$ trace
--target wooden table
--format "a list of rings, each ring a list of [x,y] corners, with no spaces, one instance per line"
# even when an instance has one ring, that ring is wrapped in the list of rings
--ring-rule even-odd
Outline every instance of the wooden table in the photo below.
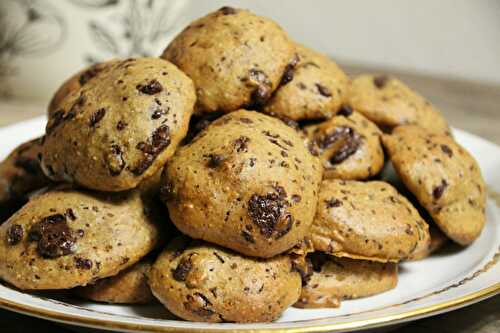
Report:
[[[346,70],[353,74],[365,72],[386,73],[393,74],[414,88],[440,108],[453,126],[476,134],[500,145],[500,85],[494,85],[477,82],[467,82],[458,80],[399,72],[393,70],[368,68],[359,66],[345,65]],[[452,312],[417,321],[395,330],[396,333],[415,333],[419,332],[436,333],[500,333],[500,295],[474,305]],[[56,324],[3,310],[0,310],[0,332],[8,333],[34,331],[41,333],[57,332],[68,333],[72,331]],[[0,126],[31,118],[44,113],[43,108],[13,103],[7,107],[0,108]]]

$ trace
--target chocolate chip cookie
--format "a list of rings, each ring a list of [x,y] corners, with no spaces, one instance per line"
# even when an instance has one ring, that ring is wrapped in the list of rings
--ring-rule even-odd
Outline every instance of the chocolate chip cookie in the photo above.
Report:
[[[54,113],[48,121],[42,155],[42,166],[46,175],[54,180],[74,182],[87,188],[105,191],[120,191],[134,188],[143,180],[153,175],[161,169],[186,134],[195,99],[194,87],[191,80],[173,65],[165,60],[153,58],[138,58],[116,62],[108,69],[100,73],[98,80],[89,80],[84,86],[65,97],[61,103],[61,109]]]
[[[270,257],[288,250],[305,237],[313,218],[317,200],[317,192],[321,178],[322,169],[318,159],[310,154],[302,139],[296,131],[279,120],[257,112],[241,110],[226,115],[213,122],[187,145],[180,148],[166,166],[162,188],[163,198],[167,204],[172,221],[180,231],[196,239],[202,239],[234,250],[249,256]]]
[[[301,288],[300,274],[292,270],[290,259],[285,254],[268,259],[260,259],[245,257],[226,249],[200,241],[193,241],[184,237],[175,239],[162,253],[152,267],[149,280],[153,294],[174,314],[186,320],[208,322],[269,322],[277,319],[284,310],[298,300]]]
[[[150,271],[152,262],[149,260],[143,260],[113,276],[98,280],[94,283],[83,287],[79,287],[74,289],[75,294],[82,298],[99,302],[118,304],[146,304],[154,301],[155,299],[150,290],[147,280],[148,275]]]
[[[64,289],[87,285],[99,279],[115,275],[138,261],[155,247],[159,238],[159,228],[145,212],[144,205],[138,192],[109,194],[84,192],[68,189],[51,191],[34,197],[8,220],[0,226],[0,278],[20,289]]]
[[[485,209],[486,201],[485,184],[478,165],[474,158],[461,146],[448,136],[435,134],[416,126],[400,126],[395,129],[392,135],[383,136],[383,142],[397,173],[408,189],[428,212],[439,227],[449,238],[462,245],[470,244],[480,235],[485,223]]]
[[[0,221],[4,221],[18,209],[27,201],[29,193],[39,189],[49,184],[49,180],[43,173],[40,167],[38,156],[41,152],[41,144],[42,138],[38,138],[22,144],[12,151],[7,158],[0,163]]]
[[[309,255],[308,259],[312,262],[313,272],[303,288],[298,302],[294,304],[295,307],[304,308],[317,308],[338,307],[343,299],[354,299],[378,294],[387,291],[396,287],[398,279],[398,266],[394,263],[381,263],[362,260],[355,260],[347,258],[336,258],[322,253],[316,252]]]
[[[282,29],[274,22],[269,19],[255,15],[247,10],[224,7],[193,22],[180,33],[170,44],[163,53],[162,58],[169,60],[176,65],[194,81],[197,93],[197,110],[205,112],[223,111],[228,112],[243,108],[252,108],[264,105],[279,84],[289,64],[293,65],[295,48],[293,43]]]
[[[337,180],[324,180],[321,185],[316,215],[310,231],[315,250],[325,252],[336,256],[384,262],[391,261],[396,262],[408,258],[422,242],[429,242],[428,226],[407,199],[401,195],[388,183],[377,181],[364,182]]]
[[[94,64],[78,72],[65,81],[58,89],[52,98],[49,104],[48,109],[48,116],[51,117],[56,112],[60,109],[60,105],[62,101],[66,96],[84,86],[88,81],[92,80],[96,77],[102,72],[109,68],[119,60],[115,60],[99,63]]]
[[[298,65],[290,64],[282,78],[280,85],[263,109],[264,112],[277,117],[291,119],[297,121],[311,119],[326,119],[330,118],[340,109],[346,94],[349,82],[347,75],[341,70],[333,60],[326,56],[301,45],[296,45],[298,57]]]
[[[353,79],[348,95],[347,100],[348,105],[354,109],[360,112],[383,129],[389,130],[398,125],[413,124],[423,127],[432,132],[449,134],[450,130],[446,121],[439,111],[421,96],[417,93],[413,91],[398,79],[384,75],[361,75]]]
[[[349,107],[344,107],[340,113],[331,119],[316,125],[311,125],[304,128],[312,152],[319,155],[324,168],[324,178],[356,179],[360,180],[369,178],[379,173],[384,165],[384,155],[380,138],[382,133],[377,126],[360,114],[352,111]]]

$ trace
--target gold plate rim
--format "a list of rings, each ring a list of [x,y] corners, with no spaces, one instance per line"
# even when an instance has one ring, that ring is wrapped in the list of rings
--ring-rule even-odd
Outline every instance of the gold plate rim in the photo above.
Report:
[[[246,332],[264,333],[268,332],[279,333],[294,333],[303,332],[310,333],[333,332],[340,332],[351,331],[357,329],[366,329],[395,324],[410,320],[426,317],[455,309],[472,304],[496,295],[500,294],[500,282],[491,286],[455,299],[400,313],[372,318],[341,323],[324,324],[285,328],[266,328],[262,329],[248,328],[229,329],[223,328],[200,328],[200,331],[207,332]],[[21,304],[0,298],[0,307],[12,311],[66,324],[100,329],[113,330],[124,330],[132,332],[156,332],[160,333],[179,332],[192,332],[196,330],[191,327],[165,327],[152,324],[137,324],[112,320],[104,321],[100,319],[96,319],[76,316],[55,311],[47,310]]]

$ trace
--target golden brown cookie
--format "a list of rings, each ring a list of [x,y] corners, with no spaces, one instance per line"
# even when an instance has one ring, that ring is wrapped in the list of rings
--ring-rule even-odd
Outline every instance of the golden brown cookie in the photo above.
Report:
[[[387,291],[396,287],[398,280],[398,266],[394,263],[382,263],[329,256],[323,253],[315,252],[307,257],[312,262],[313,272],[302,289],[301,295],[298,302],[294,304],[295,307],[304,308],[317,308],[338,307],[341,300],[348,299],[354,299],[378,294]]]
[[[407,124],[415,124],[435,133],[450,134],[450,130],[446,121],[439,111],[421,96],[417,93],[413,91],[398,79],[384,75],[370,75],[364,74],[353,79],[348,95],[347,100],[348,105],[361,113],[382,128],[387,129],[391,129],[396,126]]]
[[[252,111],[239,110],[219,118],[194,138],[192,142],[178,150],[165,169],[162,192],[168,207],[171,219],[180,231],[196,239],[202,239],[234,250],[249,256],[270,257],[288,250],[305,237],[313,218],[317,200],[317,193],[322,171],[319,160],[311,155],[297,132],[277,119]]]
[[[428,226],[408,200],[397,192],[392,186],[387,183],[379,181],[361,182],[357,181],[325,180],[321,184],[316,215],[310,231],[315,250],[325,252],[336,256],[384,262],[391,261],[395,262],[408,258],[413,253],[420,243],[429,241]]]
[[[145,214],[144,204],[137,192],[108,194],[85,192],[67,189],[51,191],[34,197],[8,220],[0,226],[0,278],[20,289],[64,289],[87,285],[99,279],[115,275],[122,270],[134,264],[154,248],[159,240],[159,229],[150,216]]]
[[[98,280],[94,283],[83,287],[79,287],[74,289],[75,294],[85,299],[106,303],[119,304],[144,304],[149,303],[155,300],[148,285],[147,278],[151,268],[152,262],[149,260],[143,260],[113,276]]]
[[[301,288],[300,274],[292,270],[290,259],[285,254],[268,259],[260,259],[245,257],[226,249],[200,241],[193,241],[184,237],[178,237],[170,244],[159,257],[152,267],[149,280],[153,294],[174,314],[186,320],[208,322],[269,322],[277,319],[284,310],[298,300]]]
[[[63,99],[60,105],[61,109],[53,114],[46,127],[46,138],[43,147],[42,167],[47,175],[53,180],[74,182],[87,188],[106,191],[119,191],[134,188],[142,181],[158,172],[173,153],[186,134],[195,99],[195,95],[192,81],[173,65],[163,59],[149,58],[138,58],[116,62],[111,67],[100,73],[98,80],[90,80],[86,84]]]
[[[344,107],[340,113],[331,119],[316,125],[311,125],[304,128],[312,152],[318,154],[323,165],[324,169],[324,178],[357,179],[366,179],[378,174],[384,166],[384,155],[380,138],[382,133],[377,126],[360,114],[351,110],[350,108]]]
[[[228,112],[244,107],[263,105],[277,87],[289,63],[293,63],[295,48],[285,32],[274,22],[269,19],[255,15],[247,10],[224,7],[193,22],[180,33],[170,44],[163,53],[162,58],[169,60],[176,65],[194,81],[197,93],[197,110],[205,112],[223,111]]]
[[[341,107],[344,101],[349,82],[347,75],[341,70],[333,60],[328,57],[297,43],[298,64],[293,67],[291,65],[283,77],[281,84],[272,97],[263,109],[264,112],[274,116],[288,118],[296,121],[310,119],[327,119],[332,117]]]
[[[98,76],[101,72],[106,70],[119,60],[114,59],[109,61],[94,64],[78,72],[65,81],[58,89],[55,93],[50,102],[48,108],[48,113],[49,119],[56,112],[59,110],[61,102],[66,96],[75,91],[79,89],[83,86],[89,81],[93,79]]]
[[[395,129],[392,135],[384,135],[383,142],[395,169],[401,179],[408,189],[428,212],[439,227],[449,238],[462,245],[470,244],[480,235],[485,223],[485,209],[486,201],[485,184],[478,165],[474,158],[461,146],[448,136],[433,134],[426,130],[416,126],[400,126]]]
[[[41,151],[41,142],[42,138],[37,138],[22,144],[13,150],[6,159],[0,163],[0,222],[8,218],[27,201],[29,193],[39,189],[49,184],[49,180],[43,173],[40,167],[38,156]]]
[[[437,226],[433,223],[429,225],[430,242],[426,244],[422,241],[422,246],[417,247],[417,248],[414,252],[409,259],[412,260],[421,260],[427,258],[435,252],[439,250],[443,247],[448,243],[449,239]]]

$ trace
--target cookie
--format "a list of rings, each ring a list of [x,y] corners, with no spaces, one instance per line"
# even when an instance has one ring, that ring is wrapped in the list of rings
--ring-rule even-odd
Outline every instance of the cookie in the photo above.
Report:
[[[234,250],[248,256],[270,257],[288,250],[305,237],[313,218],[317,200],[317,192],[321,178],[322,170],[318,159],[309,153],[302,139],[296,131],[279,120],[256,112],[241,110],[223,116],[212,123],[189,144],[179,149],[165,168],[162,192],[163,199],[167,204],[171,219],[180,231],[196,239],[202,239]]]
[[[392,135],[383,136],[383,143],[397,173],[410,192],[416,197],[419,202],[427,211],[439,227],[449,238],[462,245],[467,245],[471,243],[480,235],[485,223],[485,209],[486,201],[485,184],[478,165],[474,158],[449,136],[434,134],[417,126],[397,126]]]
[[[52,191],[35,196],[0,227],[0,278],[20,289],[66,289],[89,284],[99,279],[115,275],[138,261],[155,247],[158,241],[160,232],[157,226],[145,212],[144,205],[138,192],[109,194],[85,192],[67,189]]]
[[[347,104],[352,108],[360,112],[383,129],[391,129],[396,126],[407,124],[415,124],[435,133],[450,134],[450,130],[446,121],[439,111],[421,96],[417,93],[413,91],[401,81],[393,77],[382,75],[369,75],[365,74],[357,77],[352,80],[351,86],[347,95]]]
[[[143,260],[124,270],[114,276],[98,280],[94,283],[83,287],[74,288],[74,293],[80,297],[90,300],[99,302],[115,304],[145,304],[153,302],[155,299],[151,292],[147,281],[147,277],[150,271],[152,262],[148,260]]]
[[[280,85],[263,109],[264,112],[277,117],[291,119],[296,121],[312,119],[329,119],[340,109],[345,99],[349,82],[347,75],[341,70],[333,60],[326,56],[301,45],[296,45],[298,57],[298,61],[297,65],[289,67],[282,79]]]
[[[430,241],[426,244],[422,242],[422,246],[419,246],[409,258],[411,260],[421,260],[426,258],[442,248],[447,244],[449,240],[447,236],[433,223],[429,225],[429,229]]]
[[[173,65],[163,59],[149,58],[120,60],[101,73],[98,80],[89,80],[84,86],[70,94],[60,103],[61,109],[53,114],[46,127],[46,137],[42,151],[42,166],[47,176],[56,181],[74,182],[86,188],[105,191],[121,191],[134,188],[142,181],[158,172],[173,153],[179,143],[186,135],[195,99],[194,87],[191,80]]]
[[[247,10],[224,7],[193,22],[174,38],[163,53],[161,57],[170,61],[176,65],[194,81],[197,93],[197,111],[210,112],[219,111],[228,112],[243,108],[252,108],[264,104],[278,86],[289,63],[293,65],[295,48],[286,33],[274,22],[269,19],[258,16]]]
[[[321,184],[316,215],[310,231],[311,237],[315,250],[325,252],[335,256],[384,262],[396,262],[410,257],[421,242],[429,242],[428,226],[408,200],[397,192],[392,186],[387,183],[379,181],[361,182],[357,181],[325,180]]]
[[[292,270],[290,259],[284,254],[266,260],[246,257],[220,247],[203,242],[190,240],[185,237],[175,239],[162,253],[152,267],[149,279],[150,286],[154,295],[162,302],[169,311],[185,320],[204,322],[269,322],[277,319],[284,310],[298,300],[301,288],[300,274]]]
[[[316,125],[305,126],[304,130],[307,136],[311,151],[319,156],[324,168],[324,178],[356,179],[359,180],[366,179],[378,174],[384,166],[384,155],[380,138],[382,133],[377,126],[358,113],[353,111],[349,108],[345,107],[340,114],[331,119]]]
[[[22,144],[16,148],[9,154],[7,158],[0,163],[0,221],[4,221],[18,209],[27,201],[29,193],[39,189],[49,184],[49,180],[42,172],[39,161],[38,156],[41,151],[41,144],[42,138],[38,138]]]
[[[353,299],[370,296],[387,291],[396,287],[398,280],[398,266],[394,263],[381,263],[362,260],[355,260],[347,258],[337,258],[321,253],[315,252],[307,257],[311,261],[313,268],[313,272],[306,284],[302,289],[301,295],[298,302],[294,304],[294,307],[305,308],[318,308],[339,307],[341,300]]]
[[[102,72],[106,70],[119,60],[115,60],[99,63],[94,64],[78,72],[65,81],[57,90],[51,100],[48,107],[48,113],[49,119],[56,112],[60,109],[60,105],[62,101],[66,96],[75,91],[78,90],[88,82],[96,77]]]

